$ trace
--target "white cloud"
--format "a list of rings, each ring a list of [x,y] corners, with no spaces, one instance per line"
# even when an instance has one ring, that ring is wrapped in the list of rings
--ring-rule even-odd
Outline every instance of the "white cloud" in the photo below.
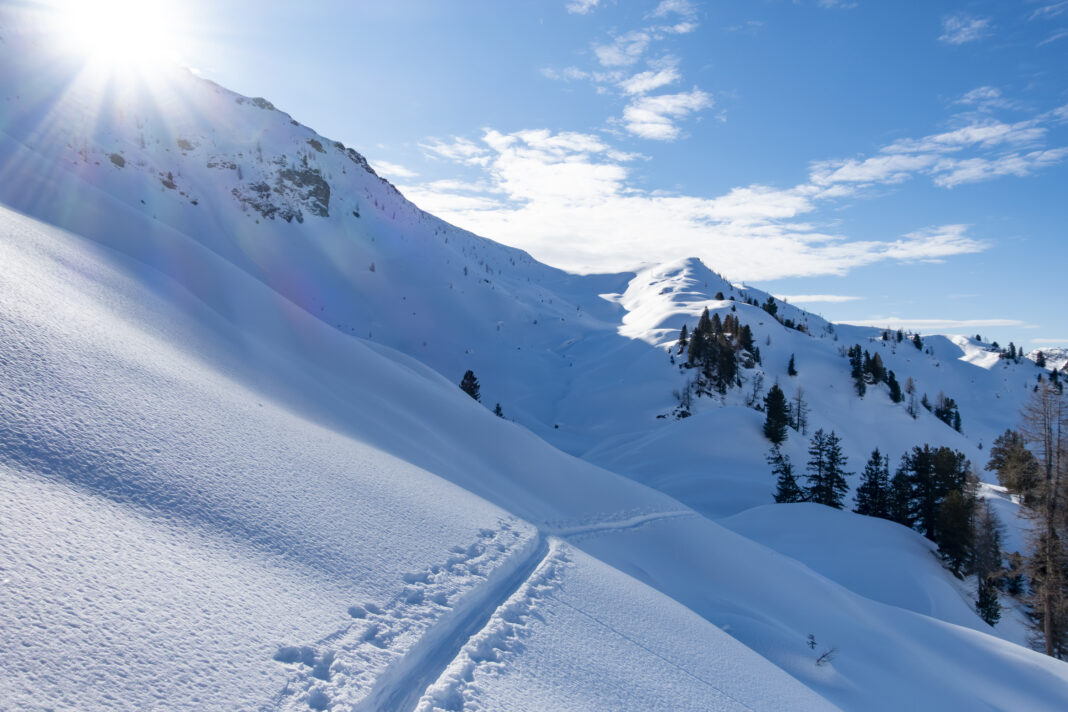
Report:
[[[618,84],[626,94],[643,94],[655,89],[677,82],[682,77],[673,64],[663,68],[641,72],[623,80]]]
[[[988,36],[991,26],[990,19],[973,17],[963,14],[946,16],[943,20],[943,32],[938,39],[943,42],[953,45],[958,45],[978,40]]]
[[[692,2],[688,0],[662,0],[650,14],[651,17],[666,17],[672,14],[677,14],[685,18],[693,18],[696,14],[696,9]]]
[[[1068,343],[1068,338],[1033,338],[1030,343],[1039,344],[1067,343]]]
[[[950,188],[961,184],[982,181],[1006,175],[1027,176],[1039,169],[1058,163],[1068,156],[1068,147],[1035,151],[1026,154],[1014,153],[991,159],[977,157],[965,159],[944,159],[936,165],[935,183],[940,186]]]
[[[429,143],[419,145],[432,157],[464,163],[471,165],[485,165],[489,158],[487,150],[471,141],[463,138],[455,138],[450,144],[436,139],[431,139]]]
[[[573,14],[588,14],[596,8],[600,1],[601,0],[573,0],[566,5],[567,12]]]
[[[1012,124],[992,120],[973,123],[951,131],[927,136],[920,139],[905,139],[897,141],[883,148],[882,152],[893,153],[910,153],[956,151],[972,145],[987,148],[1006,143],[1019,145],[1036,143],[1044,139],[1047,132],[1045,128],[1035,125],[1035,121],[1023,121]]]
[[[1014,319],[987,319],[965,320],[920,318],[880,317],[864,320],[849,320],[844,323],[860,326],[867,326],[879,328],[904,329],[920,332],[935,332],[958,329],[971,330],[983,327],[1021,327],[1026,326],[1026,322]]]
[[[639,61],[651,42],[652,38],[650,34],[644,31],[632,31],[616,37],[611,43],[603,45],[594,45],[594,52],[601,65],[607,67],[619,67],[632,65]]]
[[[1068,36],[1068,30],[1058,30],[1044,40],[1038,43],[1037,47],[1041,47],[1064,38]]]
[[[380,160],[375,160],[370,162],[376,173],[392,178],[410,178],[418,176],[418,173],[398,164]]]
[[[826,294],[802,294],[800,295],[775,295],[777,299],[790,303],[842,303],[860,300],[864,298],[857,296]]]
[[[1059,15],[1068,11],[1068,0],[1044,5],[1034,10],[1028,19],[1030,20],[1043,19],[1048,19]]]
[[[597,135],[532,130],[509,133],[487,130],[477,145],[486,159],[479,182],[461,185],[431,184],[406,188],[406,193],[421,207],[474,232],[526,249],[543,261],[576,271],[609,271],[629,269],[642,262],[667,260],[696,255],[714,267],[740,279],[755,280],[845,273],[858,266],[883,261],[934,259],[984,249],[984,243],[968,238],[962,225],[916,232],[890,241],[852,241],[841,235],[824,232],[801,219],[816,210],[824,195],[807,184],[786,190],[756,185],[736,188],[720,196],[706,197],[643,191],[629,181],[628,154],[622,154]],[[466,163],[473,150],[458,151],[457,162]]]
[[[637,98],[624,108],[622,121],[627,131],[643,138],[658,140],[672,140],[678,137],[681,132],[675,122],[692,113],[711,107],[713,103],[711,96],[697,88],[689,92],[668,95],[644,96]]]
[[[929,155],[912,155],[897,154],[877,156],[861,160],[851,159],[816,162],[812,168],[811,179],[816,185],[823,186],[839,183],[898,183],[907,179],[916,172],[932,165],[936,159]]]

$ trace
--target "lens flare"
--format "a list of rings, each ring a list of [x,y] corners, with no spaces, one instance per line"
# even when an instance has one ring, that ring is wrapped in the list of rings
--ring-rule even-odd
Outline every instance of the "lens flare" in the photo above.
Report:
[[[88,61],[116,69],[141,70],[176,59],[175,32],[179,20],[173,4],[151,0],[66,0],[55,5],[54,10],[58,29],[68,50],[85,56]]]

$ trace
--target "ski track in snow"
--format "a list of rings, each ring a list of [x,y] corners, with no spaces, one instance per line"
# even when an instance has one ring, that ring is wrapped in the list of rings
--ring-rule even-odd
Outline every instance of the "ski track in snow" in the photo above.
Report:
[[[312,645],[281,645],[273,659],[291,668],[291,679],[271,704],[262,709],[289,712],[335,708],[380,709],[379,704],[387,695],[383,688],[390,680],[400,684],[417,680],[420,667],[459,630],[466,628],[491,597],[535,551],[540,540],[513,521],[501,521],[497,529],[481,529],[478,540],[465,548],[457,546],[447,560],[424,571],[404,575],[404,588],[385,605],[370,603],[350,606],[348,613],[355,621]]]
[[[291,679],[265,711],[288,712],[330,709],[338,705],[364,712],[409,712],[413,710],[463,710],[464,690],[477,667],[502,665],[503,656],[517,649],[517,641],[538,600],[549,594],[568,560],[563,539],[588,537],[640,527],[658,520],[696,515],[691,509],[641,514],[548,529],[526,539],[509,521],[502,521],[498,530],[482,529],[479,540],[465,549],[457,546],[448,561],[422,572],[405,574],[405,588],[384,606],[368,603],[352,606],[348,611],[354,622],[311,645],[281,645],[273,659],[291,668]]]

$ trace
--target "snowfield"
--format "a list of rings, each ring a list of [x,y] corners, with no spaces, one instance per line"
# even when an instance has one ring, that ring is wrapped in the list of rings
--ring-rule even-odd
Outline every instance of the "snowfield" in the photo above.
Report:
[[[360,154],[320,136],[271,106],[180,72],[155,85],[88,77],[8,17],[0,22],[0,630],[0,710],[733,710],[1066,709],[1068,666],[1027,649],[1018,612],[991,629],[974,614],[971,589],[942,568],[926,539],[897,525],[815,505],[774,505],[761,414],[745,404],[778,381],[790,399],[800,386],[810,410],[809,433],[821,427],[841,434],[851,469],[859,470],[874,446],[893,457],[923,442],[962,449],[980,470],[994,437],[1012,424],[1040,369],[991,357],[985,346],[965,337],[926,337],[923,350],[780,303],[780,315],[807,328],[789,329],[757,306],[768,294],[729,283],[695,259],[613,275],[569,275],[425,214],[372,172]],[[673,356],[679,329],[707,308],[749,324],[764,358],[722,397],[696,399],[691,418],[676,419],[676,396],[693,376]],[[964,423],[960,434],[922,408],[915,420],[879,386],[857,399],[843,352],[857,342],[933,399],[940,390],[957,400]],[[1010,498],[990,484],[982,490],[1010,526],[1010,551],[1026,528]],[[468,367],[483,384],[480,404],[455,386]],[[803,464],[807,439],[792,430],[783,450]]]

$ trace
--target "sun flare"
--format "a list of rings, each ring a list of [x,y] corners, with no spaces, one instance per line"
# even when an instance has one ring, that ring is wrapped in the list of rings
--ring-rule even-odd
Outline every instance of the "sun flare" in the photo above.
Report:
[[[174,4],[152,0],[63,0],[55,6],[57,25],[67,49],[85,56],[89,61],[106,65],[115,69],[144,69],[173,59],[175,55],[175,29],[178,25]]]

